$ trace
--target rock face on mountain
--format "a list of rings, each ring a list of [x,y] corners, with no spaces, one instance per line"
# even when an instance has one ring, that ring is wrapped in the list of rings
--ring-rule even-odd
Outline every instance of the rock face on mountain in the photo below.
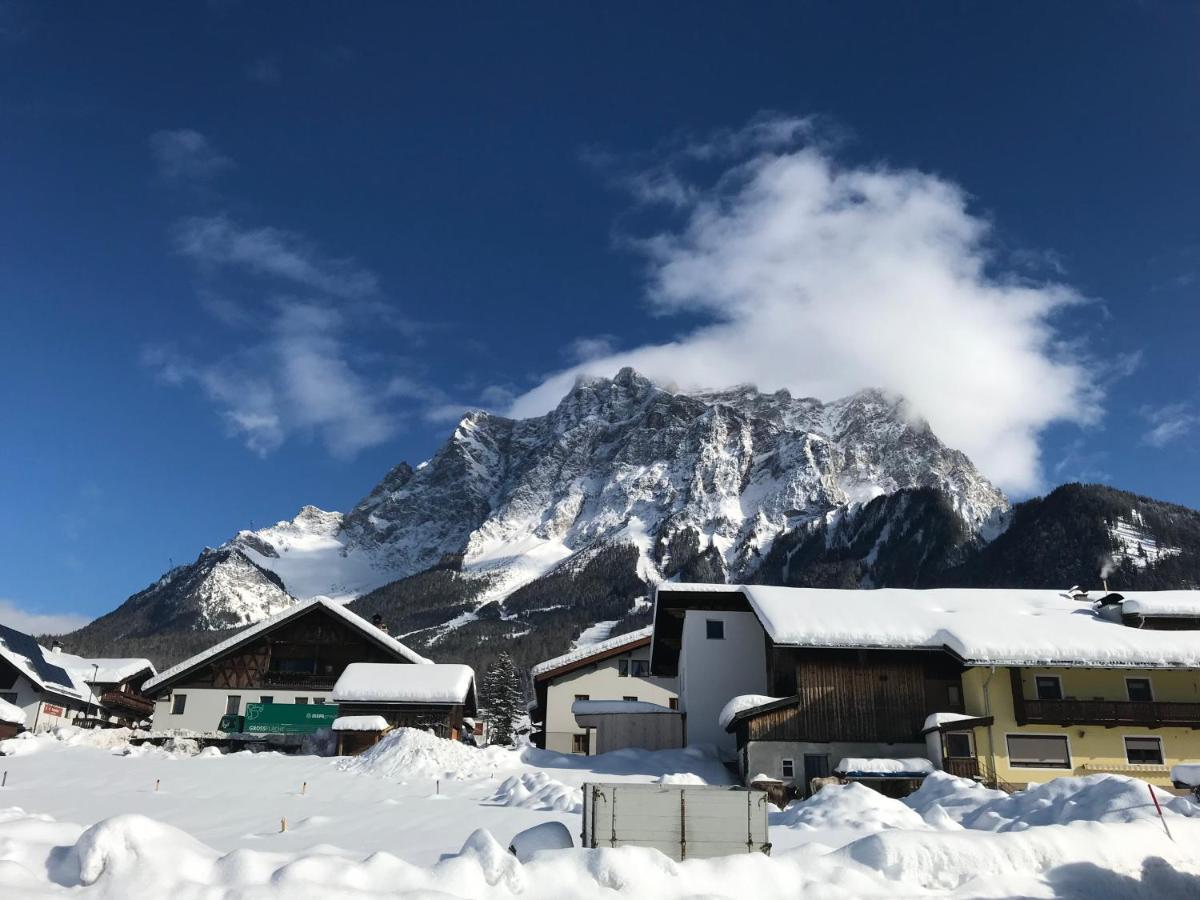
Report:
[[[444,657],[462,647],[524,635],[527,645],[556,653],[586,625],[621,628],[644,616],[647,585],[667,577],[712,580],[796,579],[802,567],[835,563],[839,579],[865,586],[953,566],[959,557],[1004,529],[1008,502],[960,453],[944,445],[898,398],[868,390],[831,403],[745,388],[690,394],[664,389],[626,368],[613,379],[583,378],[550,414],[521,421],[472,411],[431,459],[415,467],[399,464],[346,515],[305,506],[294,520],[239,534],[192,565],[172,572],[107,617],[106,632],[141,634],[156,621],[163,630],[223,628],[261,618],[291,599],[323,594],[357,602],[356,608],[382,613],[405,638]],[[938,528],[916,528],[922,541],[938,540],[935,563],[902,565],[889,549],[905,532],[884,521],[935,509]],[[867,568],[847,565],[859,550]]]

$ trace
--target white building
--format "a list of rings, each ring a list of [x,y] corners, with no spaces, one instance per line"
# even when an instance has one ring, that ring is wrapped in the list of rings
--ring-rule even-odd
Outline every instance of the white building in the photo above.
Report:
[[[135,686],[155,672],[152,665],[147,659],[90,659],[62,653],[56,642],[52,651],[40,646],[32,636],[0,624],[0,699],[22,710],[25,715],[24,727],[32,731],[42,731],[83,718],[117,723],[149,718],[149,708],[145,701],[135,709],[136,697]]]
[[[204,733],[215,733],[223,715],[242,715],[248,703],[324,704],[331,701],[336,682],[350,664],[359,662],[413,664],[429,664],[427,660],[353,612],[326,597],[317,597],[294,605],[230,637],[215,646],[172,667],[147,682],[143,690],[155,700],[153,723],[157,730],[186,730]]]
[[[535,742],[546,749],[565,753],[594,754],[599,750],[595,732],[579,724],[571,708],[576,701],[626,701],[659,706],[667,710],[677,710],[676,678],[650,676],[650,657],[651,629],[645,628],[578,649],[538,664],[532,670],[535,693],[535,706],[532,712],[533,721],[542,723],[541,731],[535,735]]]

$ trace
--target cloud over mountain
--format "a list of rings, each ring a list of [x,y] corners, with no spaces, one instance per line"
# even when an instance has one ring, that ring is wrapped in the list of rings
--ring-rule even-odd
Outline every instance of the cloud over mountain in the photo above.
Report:
[[[693,388],[746,383],[829,400],[873,385],[903,394],[949,445],[961,448],[999,485],[1022,493],[1040,484],[1038,434],[1052,422],[1094,422],[1103,399],[1078,354],[1067,350],[1055,326],[1055,313],[1084,299],[1066,283],[1030,280],[1003,268],[992,246],[988,221],[971,208],[963,189],[941,177],[911,169],[843,164],[806,119],[759,118],[743,129],[676,144],[669,151],[614,171],[641,209],[661,209],[669,223],[627,241],[647,261],[647,296],[652,312],[700,321],[671,340],[593,356],[554,374],[515,401],[510,412],[523,417],[548,410],[580,373],[610,374],[627,365],[663,382]]]

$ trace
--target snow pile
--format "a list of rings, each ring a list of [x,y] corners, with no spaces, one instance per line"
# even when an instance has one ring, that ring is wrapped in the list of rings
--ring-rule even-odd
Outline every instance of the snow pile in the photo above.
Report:
[[[385,735],[379,742],[359,756],[338,761],[339,767],[345,771],[393,779],[424,778],[455,778],[462,779],[486,776],[500,770],[520,767],[519,752],[496,747],[476,748],[411,728],[399,728]]]
[[[577,813],[582,810],[582,791],[559,782],[544,773],[535,771],[512,776],[506,779],[488,801],[496,805],[538,810]]]
[[[466,702],[474,687],[474,672],[469,666],[458,664],[427,664],[423,665],[356,662],[346,667],[334,686],[332,697],[337,702],[366,702],[444,704],[460,704]]]
[[[973,780],[957,777],[942,771],[935,771],[924,779],[919,789],[901,800],[928,822],[935,816],[939,821],[947,814],[953,821],[960,823],[965,815],[972,814],[987,804],[1006,799],[1009,795],[1002,791],[988,788]]]
[[[852,783],[844,785],[827,785],[809,799],[791,804],[782,812],[771,816],[771,825],[813,831],[827,829],[853,829],[873,832],[888,829],[926,830],[930,827],[920,815],[900,801],[887,797],[861,784]]]
[[[996,831],[1023,830],[1034,826],[1062,825],[1078,822],[1126,823],[1144,819],[1158,819],[1158,814],[1150,793],[1153,789],[1165,815],[1191,816],[1200,814],[1200,810],[1187,799],[1175,796],[1161,789],[1155,789],[1142,780],[1120,775],[1099,774],[1083,777],[1063,777],[987,802],[972,814],[963,816],[962,823],[966,828]]]
[[[876,872],[907,896],[917,890],[956,891],[955,896],[1056,896],[1078,898],[1177,897],[1196,896],[1200,889],[1199,867],[1193,849],[1170,841],[1157,824],[1141,823],[1114,828],[1094,823],[1079,823],[1071,827],[1053,826],[1030,831],[990,834],[966,831],[937,832],[932,835],[900,831],[887,831],[860,839],[832,853],[829,859],[858,864]]]
[[[349,731],[378,732],[384,731],[390,727],[388,722],[383,716],[375,715],[360,715],[356,716],[340,716],[332,722],[331,730],[337,732]]]
[[[763,695],[750,694],[735,696],[724,706],[719,715],[718,720],[719,725],[722,729],[726,729],[736,716],[740,713],[769,703],[776,702],[779,698]]]
[[[848,774],[887,777],[885,776],[926,775],[935,771],[932,762],[923,758],[842,758],[833,771],[839,774]]]
[[[26,715],[23,709],[10,702],[0,698],[0,722],[19,726],[23,727],[26,723]]]
[[[701,776],[686,771],[681,773],[668,773],[654,779],[654,783],[669,785],[704,785],[709,784]]]

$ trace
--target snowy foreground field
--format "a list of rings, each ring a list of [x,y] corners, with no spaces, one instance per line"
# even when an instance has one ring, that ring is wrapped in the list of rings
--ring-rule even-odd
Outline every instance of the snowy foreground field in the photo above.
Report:
[[[477,750],[404,729],[359,759],[192,753],[184,741],[175,751],[130,748],[122,733],[64,730],[57,735],[0,742],[8,785],[0,790],[0,897],[206,898],[453,897],[593,898],[612,897],[994,897],[1151,898],[1200,897],[1200,809],[1189,800],[1158,793],[1173,841],[1165,832],[1144,782],[1113,775],[1058,779],[1010,797],[937,772],[905,803],[883,797],[858,785],[826,788],[813,799],[771,814],[772,854],[673,863],[650,849],[544,850],[522,864],[504,850],[515,832],[556,819],[579,833],[580,785],[589,780],[727,782],[724,767],[698,751],[627,751],[584,759],[540,751]]]

